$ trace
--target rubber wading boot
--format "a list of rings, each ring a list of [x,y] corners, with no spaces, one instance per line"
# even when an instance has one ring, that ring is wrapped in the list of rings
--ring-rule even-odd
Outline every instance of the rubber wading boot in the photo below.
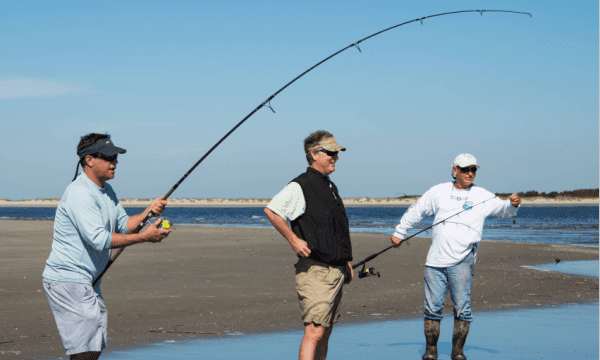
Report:
[[[438,360],[437,344],[440,333],[440,320],[436,320],[424,319],[424,331],[426,339],[426,351],[421,360]]]
[[[454,326],[452,342],[452,347],[451,360],[465,360],[467,359],[463,352],[463,348],[466,341],[467,336],[469,332],[470,322],[455,319]]]

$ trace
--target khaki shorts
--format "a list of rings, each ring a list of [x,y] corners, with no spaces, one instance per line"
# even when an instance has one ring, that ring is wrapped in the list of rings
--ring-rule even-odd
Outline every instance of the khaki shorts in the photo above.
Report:
[[[342,295],[342,289],[344,281],[344,275],[339,268],[322,263],[306,258],[301,258],[295,265],[296,271],[296,286],[298,297],[300,301],[301,317],[305,326],[311,323],[325,327],[331,327],[338,320],[340,315],[338,310],[341,303]]]

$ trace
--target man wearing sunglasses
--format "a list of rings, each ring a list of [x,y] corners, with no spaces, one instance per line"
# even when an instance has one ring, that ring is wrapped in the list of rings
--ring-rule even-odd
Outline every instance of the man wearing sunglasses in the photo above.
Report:
[[[328,343],[333,324],[337,322],[344,283],[349,283],[353,276],[351,264],[352,254],[349,231],[349,225],[342,200],[334,183],[329,179],[329,175],[334,172],[339,152],[347,149],[337,144],[332,134],[325,131],[318,131],[309,135],[304,141],[304,148],[309,166],[306,172],[294,179],[278,194],[272,200],[264,210],[273,225],[288,241],[299,258],[296,264],[296,285],[305,332],[301,343],[299,355],[299,360],[325,359],[327,355]],[[291,227],[287,224],[286,220],[291,222]]]
[[[393,244],[400,246],[408,231],[419,223],[423,217],[435,214],[434,224],[463,211],[465,211],[432,229],[432,240],[425,265],[425,276],[424,329],[426,340],[426,351],[422,359],[437,359],[437,343],[440,332],[440,325],[446,294],[450,291],[454,309],[454,326],[451,359],[456,360],[466,360],[463,349],[469,330],[470,323],[473,319],[471,311],[471,288],[478,247],[481,241],[484,219],[489,216],[498,216],[507,217],[516,216],[521,197],[514,193],[505,202],[487,190],[473,184],[479,166],[474,156],[470,154],[459,154],[452,165],[452,176],[455,181],[441,184],[430,189],[406,211],[391,238]]]
[[[158,229],[159,220],[142,233],[130,234],[150,211],[158,215],[164,211],[167,202],[160,198],[154,200],[148,208],[138,215],[128,216],[119,201],[111,186],[105,182],[115,177],[118,154],[124,154],[127,150],[114,146],[108,135],[92,133],[82,137],[77,148],[79,159],[74,179],[65,191],[57,208],[54,224],[54,235],[51,253],[47,261],[43,276],[44,289],[56,322],[66,353],[72,359],[97,360],[107,343],[107,312],[100,289],[101,280],[94,287],[92,284],[106,266],[111,256],[111,249],[124,247],[143,242],[159,242],[168,236],[171,230]],[[83,173],[76,174],[81,164]]]

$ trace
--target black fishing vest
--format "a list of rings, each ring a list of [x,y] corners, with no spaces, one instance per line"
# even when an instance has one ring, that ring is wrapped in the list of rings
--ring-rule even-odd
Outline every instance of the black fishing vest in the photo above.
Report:
[[[297,183],[301,186],[306,205],[305,213],[291,222],[291,228],[298,237],[306,241],[311,252],[309,258],[321,262],[336,266],[347,265],[347,262],[352,260],[352,251],[349,232],[349,225],[344,206],[336,186],[331,182],[327,176],[314,169],[309,167],[306,172],[291,181]]]

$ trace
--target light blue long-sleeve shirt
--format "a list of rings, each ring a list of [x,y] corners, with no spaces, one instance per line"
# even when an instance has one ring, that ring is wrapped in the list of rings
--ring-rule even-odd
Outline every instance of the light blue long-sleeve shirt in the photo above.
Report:
[[[102,272],[110,258],[111,233],[117,233],[128,234],[127,223],[129,217],[118,200],[111,186],[105,183],[103,189],[92,182],[83,171],[66,189],[56,211],[52,249],[42,276],[51,280],[69,282],[92,284],[93,280]]]

